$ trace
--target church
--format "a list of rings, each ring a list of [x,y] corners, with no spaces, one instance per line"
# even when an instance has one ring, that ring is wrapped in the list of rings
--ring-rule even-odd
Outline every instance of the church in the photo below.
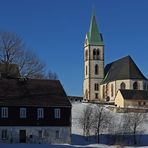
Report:
[[[148,107],[148,81],[146,77],[144,76],[131,57],[129,56],[124,57],[110,63],[105,66],[104,65],[104,43],[102,35],[99,30],[97,25],[96,18],[95,14],[93,14],[91,20],[89,31],[86,34],[84,46],[84,72],[83,93],[83,97],[84,101],[95,102],[106,102],[115,104],[118,107],[124,108],[133,107],[137,106]]]

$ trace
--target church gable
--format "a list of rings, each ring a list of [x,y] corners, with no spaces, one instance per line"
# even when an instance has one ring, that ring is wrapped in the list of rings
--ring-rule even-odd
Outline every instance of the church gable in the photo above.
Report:
[[[133,79],[148,80],[145,77],[134,62],[130,56],[127,56],[111,63],[106,65],[105,70],[105,77],[103,81],[102,80],[102,84],[117,80]]]

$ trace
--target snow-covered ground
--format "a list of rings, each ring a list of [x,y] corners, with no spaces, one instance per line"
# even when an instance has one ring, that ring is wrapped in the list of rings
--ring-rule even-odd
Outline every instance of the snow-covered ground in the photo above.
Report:
[[[82,135],[83,132],[78,123],[79,116],[80,116],[83,110],[88,104],[86,103],[73,103],[72,106],[73,106],[72,109],[72,144],[70,145],[66,144],[60,145],[56,145],[40,144],[0,144],[0,148],[32,148],[77,148],[75,147],[84,148],[109,148],[107,147],[114,148],[120,148],[120,147],[116,145],[114,146],[100,144],[96,144],[95,142],[90,144],[90,143],[85,140]],[[120,113],[116,113],[112,112],[112,114],[118,118],[120,118],[121,114]],[[148,135],[148,131],[147,124],[144,125],[145,130],[145,134],[146,132]],[[148,146],[143,146],[145,147],[138,147],[141,148],[148,148]],[[128,148],[132,148],[130,147],[125,147]]]

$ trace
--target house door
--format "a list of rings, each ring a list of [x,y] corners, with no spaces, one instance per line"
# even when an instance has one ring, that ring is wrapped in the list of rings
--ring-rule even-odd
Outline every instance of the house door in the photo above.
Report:
[[[26,143],[26,130],[20,130],[20,143]]]

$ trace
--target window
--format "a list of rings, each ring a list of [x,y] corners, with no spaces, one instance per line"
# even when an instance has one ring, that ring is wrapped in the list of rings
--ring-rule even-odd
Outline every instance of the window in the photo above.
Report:
[[[111,84],[111,95],[113,98],[114,95],[113,84]]]
[[[98,75],[99,71],[99,68],[97,64],[95,66],[95,75]]]
[[[57,119],[61,118],[61,110],[59,109],[55,109],[54,112],[54,117]]]
[[[86,67],[86,76],[87,74],[87,65]]]
[[[59,139],[60,137],[60,132],[58,130],[55,132],[56,136],[55,134],[56,139]]]
[[[39,138],[43,138],[43,134],[42,130],[39,130],[38,133]]]
[[[85,95],[86,99],[88,99],[88,90],[86,88]]]
[[[93,59],[96,59],[96,49],[93,49]]]
[[[133,83],[133,88],[134,90],[138,90],[138,83],[136,82]]]
[[[100,55],[99,49],[97,49],[96,54],[96,59],[98,60],[99,59],[99,55]]]
[[[88,58],[88,50],[86,50],[85,53],[85,59],[87,62]]]
[[[7,139],[7,130],[6,129],[2,130],[2,134],[1,132],[2,137],[0,137],[4,140]]]
[[[105,84],[103,87],[103,97],[104,99],[106,95],[104,94],[106,94],[105,91]]]
[[[98,99],[98,93],[95,93],[95,99]]]
[[[126,87],[126,85],[123,81],[120,85],[120,89],[125,89]]]
[[[20,118],[26,118],[26,108],[20,108]]]
[[[42,108],[38,108],[37,111],[37,118],[39,119],[40,118],[44,118],[44,109]]]
[[[99,90],[99,85],[100,84],[96,83],[94,85],[94,90],[97,91]]]
[[[2,107],[1,110],[1,117],[4,118],[8,118],[8,107]]]

